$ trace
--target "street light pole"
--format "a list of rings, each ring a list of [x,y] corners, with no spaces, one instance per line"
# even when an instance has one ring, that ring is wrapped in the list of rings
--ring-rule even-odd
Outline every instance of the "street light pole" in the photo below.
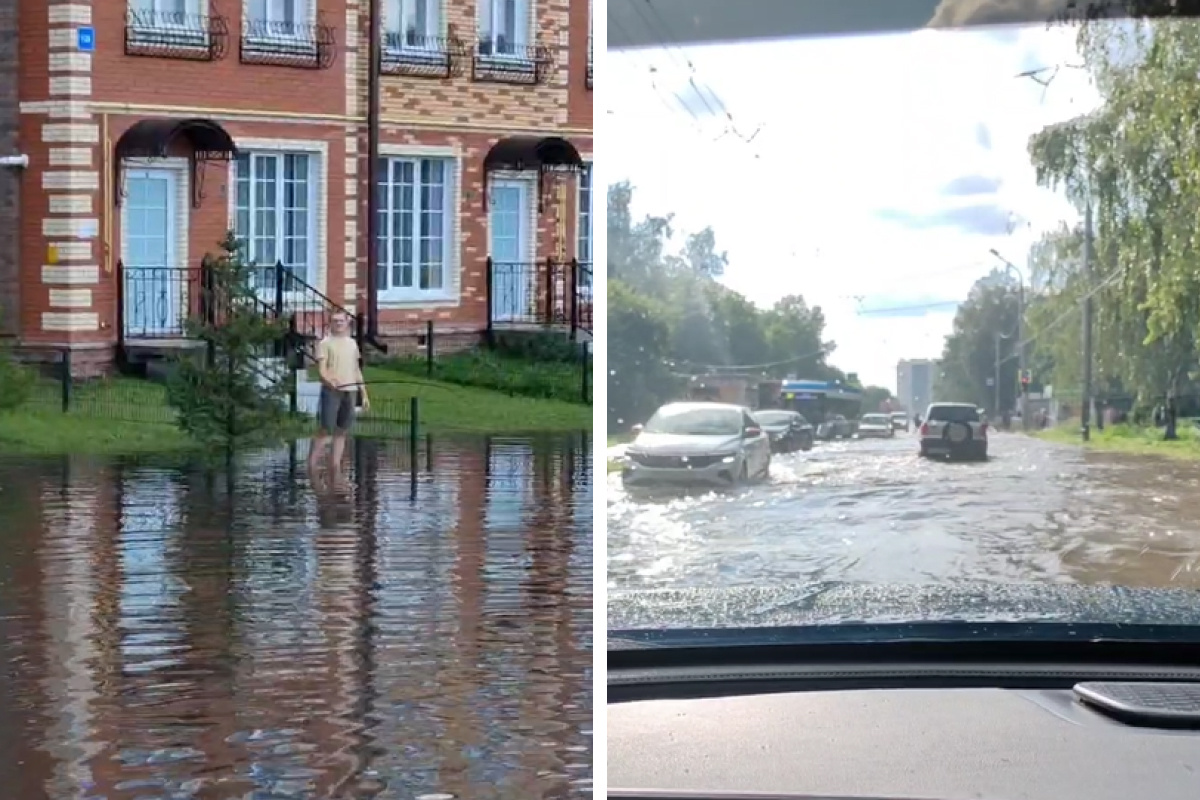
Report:
[[[1018,279],[1018,298],[1017,318],[1015,334],[1018,353],[1018,396],[1017,409],[1020,416],[1023,429],[1028,429],[1026,410],[1026,386],[1021,380],[1026,370],[1026,351],[1023,333],[1023,320],[1025,304],[1024,285],[1024,276],[1021,270],[1014,264],[1003,257],[994,247],[989,252],[1004,264],[1007,270],[1014,272]],[[997,372],[997,384],[999,381],[999,372]]]

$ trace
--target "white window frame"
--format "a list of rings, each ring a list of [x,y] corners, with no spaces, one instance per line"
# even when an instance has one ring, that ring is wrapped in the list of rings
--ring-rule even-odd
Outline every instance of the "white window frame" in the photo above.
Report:
[[[589,159],[584,159],[584,171],[579,176],[577,184],[576,213],[576,260],[588,262],[594,261],[594,246],[595,242],[594,227],[595,220],[594,209],[595,192],[593,162]],[[582,246],[585,239],[583,235],[583,222],[586,215],[588,229],[586,238],[588,254],[587,258],[583,257]],[[584,184],[585,176],[587,181],[587,198],[586,209],[584,205]]]
[[[310,42],[305,30],[316,23],[316,0],[260,0],[266,4],[267,13],[265,17],[254,17],[251,10],[257,0],[242,0],[243,26],[249,23],[283,23],[287,21],[281,13],[286,7],[291,7],[294,27],[290,37],[285,32],[269,30],[264,33],[253,28],[245,36],[252,41],[279,40],[293,39],[306,44]]]
[[[140,32],[160,34],[166,32],[177,35],[183,45],[190,44],[190,40],[194,39],[196,46],[207,46],[209,33],[203,22],[209,12],[209,0],[184,0],[183,21],[179,24],[173,24],[157,15],[167,13],[159,9],[169,0],[128,0],[127,7],[129,21],[135,35]]]
[[[408,54],[440,53],[443,49],[441,42],[445,28],[445,22],[442,6],[442,0],[384,0],[383,23],[385,38],[384,45],[389,52]],[[412,29],[425,41],[410,43],[407,39],[406,21],[415,19],[417,6],[424,6],[426,18],[423,30]]]
[[[514,40],[511,45],[519,52],[509,53],[496,53],[496,45],[497,37],[492,21],[496,18],[498,10],[509,0],[477,0],[477,38],[479,42],[488,41],[492,45],[490,54],[479,54],[488,59],[530,61],[529,56],[520,50],[529,46],[533,38],[536,0],[514,0],[516,9],[517,23],[514,27]]]
[[[391,176],[391,163],[396,160],[417,162],[417,172],[419,176],[419,161],[426,159],[438,159],[448,162],[447,184],[443,192],[443,284],[440,289],[400,288],[378,289],[377,297],[380,308],[441,307],[459,306],[461,294],[461,222],[463,169],[461,150],[453,147],[406,145],[381,145],[380,160],[386,166],[389,180]],[[390,270],[388,226],[392,223],[390,217],[379,226],[380,238],[377,263],[378,270]],[[388,211],[391,199],[390,192],[380,204],[380,213]],[[371,191],[380,191],[381,185],[375,179]],[[370,275],[367,280],[378,280],[378,275]]]
[[[311,286],[326,294],[328,248],[327,244],[328,208],[328,143],[324,141],[238,138],[239,154],[253,155],[309,155],[308,223],[310,234],[308,245],[309,274],[300,277]],[[237,161],[230,160],[228,175],[228,227],[240,235],[242,231],[237,231]],[[281,223],[277,228],[277,254],[282,254],[283,231]],[[242,255],[249,261],[252,254],[247,251]],[[282,169],[277,179],[282,182]],[[283,203],[281,193],[278,203]],[[273,265],[257,264],[264,267]]]

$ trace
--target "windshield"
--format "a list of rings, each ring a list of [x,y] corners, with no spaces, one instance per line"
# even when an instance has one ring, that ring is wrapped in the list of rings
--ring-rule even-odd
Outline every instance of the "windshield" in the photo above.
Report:
[[[770,411],[761,411],[754,414],[755,419],[761,424],[771,426],[776,426],[801,421],[796,415],[788,412]]]
[[[605,97],[607,169],[608,583],[614,607],[631,592],[667,591],[663,615],[613,616],[613,626],[762,625],[757,603],[703,598],[787,585],[782,608],[871,622],[906,614],[989,619],[1019,587],[1168,590],[1200,588],[1200,494],[1200,422],[1200,20],[1104,17],[1096,3],[923,0],[768,4],[750,14],[739,3],[610,0],[606,79],[621,90]],[[810,436],[747,438],[736,456],[657,485],[654,464],[624,457],[632,426],[662,404],[705,397],[745,407],[765,424],[798,409],[814,424]],[[981,586],[980,601],[954,608],[896,603],[895,587],[958,587]],[[852,608],[817,599],[832,586],[862,587]],[[860,426],[902,421],[886,436],[858,436]],[[692,421],[656,419],[651,429],[696,431]],[[1071,619],[1083,606],[1063,599],[1057,610]]]
[[[729,436],[739,435],[742,430],[742,414],[735,410],[726,408],[713,408],[678,406],[667,406],[655,413],[644,427],[644,432],[655,434],[706,436],[724,435]]]

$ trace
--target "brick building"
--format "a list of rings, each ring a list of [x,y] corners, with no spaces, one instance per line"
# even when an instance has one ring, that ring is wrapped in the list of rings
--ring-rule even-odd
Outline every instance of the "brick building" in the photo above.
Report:
[[[9,152],[28,155],[28,169],[0,178],[0,215],[16,213],[2,181],[19,181],[19,232],[14,269],[0,250],[0,289],[16,314],[18,342],[34,358],[69,349],[79,370],[104,370],[128,345],[178,340],[198,297],[198,265],[232,227],[256,264],[288,271],[288,301],[308,311],[343,307],[369,318],[367,207],[369,9],[364,0],[28,0],[18,9],[20,133]],[[590,173],[582,166],[591,149],[590,3],[584,0],[381,0],[381,56],[378,326],[384,336],[414,333],[432,318],[440,330],[477,337],[493,317],[549,323],[549,283],[565,271],[550,264],[590,259]],[[266,268],[260,283],[269,300],[276,272]],[[0,140],[5,136],[5,95],[0,90]]]

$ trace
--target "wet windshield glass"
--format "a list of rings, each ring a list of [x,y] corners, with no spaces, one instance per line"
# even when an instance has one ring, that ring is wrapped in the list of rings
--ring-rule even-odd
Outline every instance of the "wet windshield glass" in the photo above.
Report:
[[[792,423],[798,423],[799,419],[795,415],[785,412],[771,412],[757,412],[754,416],[757,421],[761,424],[771,426],[777,426]]]
[[[742,418],[738,411],[727,409],[712,409],[688,407],[666,407],[657,412],[645,425],[644,432],[658,434],[705,436],[720,435],[740,435]]]
[[[749,626],[764,603],[706,600],[719,594],[787,586],[804,607],[866,622],[935,612],[895,600],[902,588],[980,586],[980,600],[938,614],[999,617],[997,597],[1092,588],[1198,589],[1200,579],[1200,468],[1200,20],[1093,18],[1094,3],[872,0],[851,4],[796,1],[791,19],[761,19],[731,2],[610,1],[607,79],[622,90],[605,98],[607,185],[608,578],[615,624]],[[760,450],[747,443],[736,458],[658,486],[653,467],[626,456],[634,425],[665,403],[701,401],[742,405],[766,425],[793,410],[813,423],[803,437],[765,437]],[[622,597],[661,591],[678,601],[661,617],[618,614]],[[822,603],[817,596],[833,587],[853,587],[857,604]],[[1083,607],[1065,599],[1050,605],[1067,616]]]

